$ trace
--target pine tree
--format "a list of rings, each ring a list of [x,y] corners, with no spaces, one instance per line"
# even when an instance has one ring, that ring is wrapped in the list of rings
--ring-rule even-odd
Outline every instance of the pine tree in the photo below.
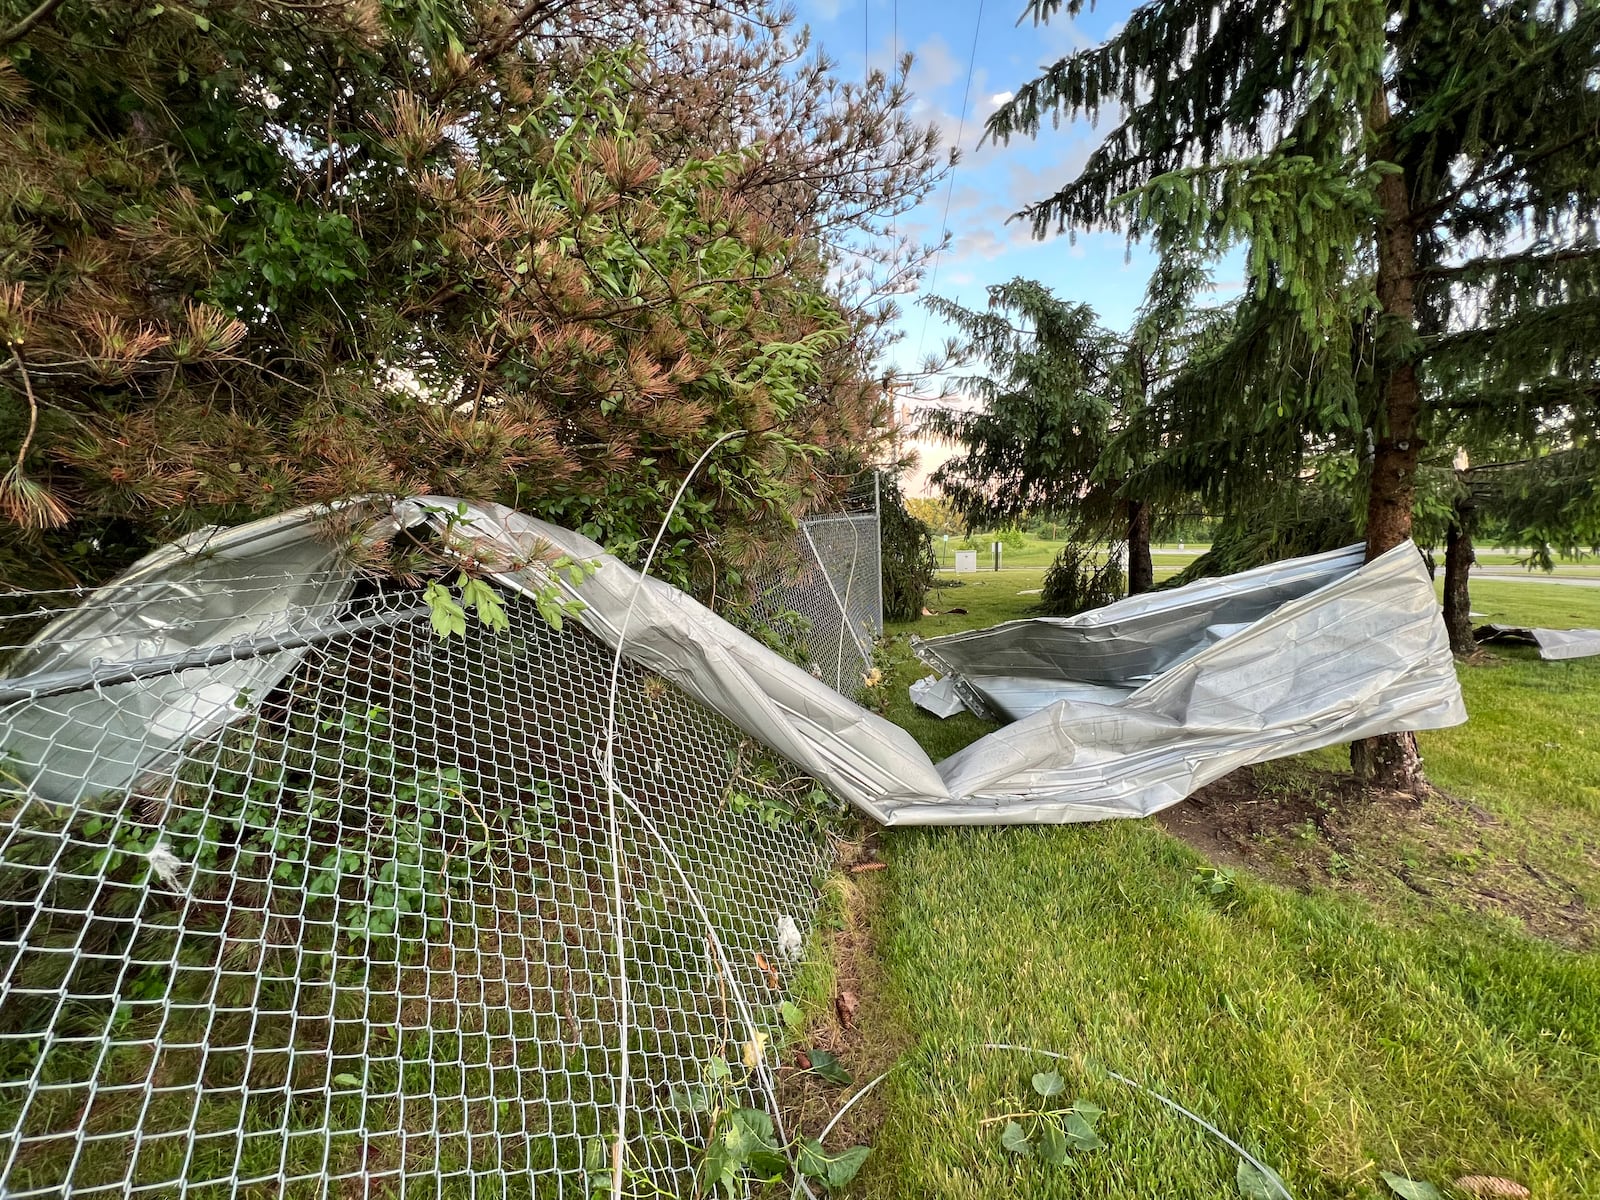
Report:
[[[1591,0],[1470,4],[1430,0],[1151,0],[1103,45],[1071,54],[1022,87],[989,121],[991,136],[1037,135],[1044,120],[1111,115],[1114,122],[1077,177],[1024,212],[1035,230],[1116,228],[1165,252],[1247,250],[1248,289],[1230,340],[1168,399],[1188,443],[1166,469],[1192,477],[1204,471],[1257,479],[1288,471],[1308,447],[1347,446],[1365,460],[1367,553],[1377,557],[1410,535],[1421,447],[1446,410],[1477,413],[1491,428],[1529,427],[1593,407],[1600,364],[1599,157],[1592,148],[1600,116],[1600,7]],[[1422,778],[1413,738],[1394,734],[1352,748],[1357,774],[1380,786],[1412,787]],[[1083,3],[1034,0],[1035,20],[1080,13]]]
[[[1119,542],[1128,548],[1128,593],[1148,591],[1154,584],[1150,542],[1154,510],[1144,495],[1128,483],[1151,452],[1139,418],[1150,397],[1181,365],[1186,348],[1203,323],[1188,303],[1204,277],[1193,265],[1174,260],[1152,280],[1149,297],[1128,334],[1118,334],[1102,326],[1091,306],[1064,302],[1038,282],[1019,278],[990,288],[987,311],[974,311],[945,298],[931,297],[925,302],[960,332],[963,353],[983,359],[989,373],[963,380],[963,389],[978,408],[935,407],[923,418],[926,431],[963,449],[932,477],[970,523],[990,526],[1039,517],[1072,519],[1078,540]]]
[[[919,251],[878,237],[880,226],[929,187],[939,168],[931,134],[907,119],[904,87],[883,78],[845,86],[758,0],[665,0],[643,12],[622,0],[213,0],[197,5],[0,0],[0,576],[10,587],[90,583],[178,533],[353,493],[437,492],[505,501],[588,533],[625,554],[649,539],[679,479],[719,435],[742,429],[692,487],[660,566],[676,582],[710,588],[709,572],[731,575],[850,478],[827,475],[832,451],[872,447],[886,407],[871,362],[885,332],[881,290],[914,269]],[[841,242],[880,276],[847,293],[838,280]],[[710,88],[721,105],[687,104]]]

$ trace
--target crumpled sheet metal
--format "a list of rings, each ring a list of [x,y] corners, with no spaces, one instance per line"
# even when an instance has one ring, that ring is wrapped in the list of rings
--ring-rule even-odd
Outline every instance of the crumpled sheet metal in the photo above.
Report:
[[[1182,588],[1150,592],[1072,616],[1026,619],[927,640],[913,639],[913,649],[924,662],[957,679],[957,689],[973,712],[1001,721],[1017,720],[1061,698],[1114,704],[1175,665],[1275,612],[1284,604],[1350,576],[1363,566],[1364,547],[1354,547],[1287,561],[1220,578],[1203,579]]]
[[[1021,622],[922,644],[927,661],[977,663],[993,671],[984,642],[1005,648],[997,656],[1009,670],[1023,670],[1032,711],[938,764],[952,801],[897,807],[891,824],[1048,823],[1148,815],[1241,766],[1385,732],[1448,727],[1467,719],[1431,580],[1409,541],[1363,566],[1359,547],[1128,600],[1074,618]],[[1079,646],[1091,687],[1134,686],[1119,700],[1081,698],[1073,678]],[[1023,703],[990,687],[986,699],[1021,709]],[[1270,604],[1264,615],[1237,629],[1244,617]],[[1119,667],[1138,673],[1119,680]]]
[[[1537,645],[1541,659],[1548,661],[1560,661],[1600,655],[1600,629],[1548,629],[1489,624],[1474,630],[1474,636],[1478,642],[1522,642]]]
[[[1057,645],[1062,623],[961,635],[926,644],[947,662],[978,649],[991,702],[1026,715],[935,766],[909,733],[852,702],[668,584],[642,577],[587,538],[500,506],[423,497],[374,504],[368,537],[426,522],[464,557],[509,589],[536,593],[553,583],[585,605],[577,619],[606,644],[677,685],[881,823],[890,825],[1048,823],[1144,815],[1239,766],[1373,733],[1454,725],[1466,718],[1433,590],[1415,549],[1408,544],[1363,567],[1355,550],[1307,559],[1120,603],[1071,620],[1076,643]],[[348,558],[321,535],[317,509],[304,509],[159,552],[101,592],[95,604],[60,620],[10,666],[7,679],[203,647],[207,642],[291,635],[315,609],[318,625],[338,621],[354,581]],[[68,801],[127,782],[166,753],[240,715],[240,695],[257,703],[300,659],[292,648],[206,666],[116,690],[119,685],[10,704],[0,711],[0,746],[21,745],[55,798]],[[578,584],[544,564],[562,554],[600,564]],[[995,677],[1018,681],[1031,700],[1006,699]],[[980,653],[985,640],[1005,648],[992,666]],[[244,575],[257,576],[247,593],[236,588]],[[1086,680],[1071,677],[1081,659]]]
[[[916,706],[943,719],[968,710],[957,692],[954,677],[939,678],[931,675],[909,685],[909,697]]]
[[[5,667],[7,680],[104,673],[123,665],[251,639],[274,639],[298,631],[352,592],[354,573],[345,557],[317,527],[328,508],[294,510],[230,529],[207,527],[146,556],[82,607],[52,622]],[[108,684],[0,706],[0,746],[20,763],[40,766],[29,782],[39,796],[64,805],[124,785],[194,738],[207,734],[241,715],[241,697],[262,697],[294,668],[300,655],[287,649],[123,683]]]
[[[493,574],[505,587],[535,592],[552,580],[584,605],[576,619],[613,650],[625,639],[626,658],[672,682],[875,819],[887,824],[896,805],[913,800],[939,800],[946,796],[944,784],[928,756],[906,730],[861,707],[719,617],[691,597],[661,580],[643,577],[584,536],[496,504],[466,505],[469,521],[457,524],[458,536],[471,542],[471,553],[482,562],[486,553],[513,568]],[[542,550],[600,564],[599,569],[576,585],[564,572],[548,573],[537,561]],[[440,509],[456,510],[457,501],[423,496],[416,504],[434,522]]]

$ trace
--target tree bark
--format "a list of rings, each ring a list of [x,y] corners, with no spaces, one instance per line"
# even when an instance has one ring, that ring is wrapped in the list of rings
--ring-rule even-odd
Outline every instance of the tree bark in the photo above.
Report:
[[[1135,595],[1152,590],[1154,586],[1153,563],[1150,543],[1152,519],[1149,505],[1140,501],[1128,501],[1128,595]]]
[[[1470,496],[1462,496],[1454,502],[1452,519],[1446,537],[1444,600],[1444,619],[1452,651],[1458,655],[1471,655],[1477,647],[1472,628],[1470,599],[1469,572],[1476,560],[1472,540],[1473,506]]]
[[[1376,290],[1381,313],[1380,361],[1384,363],[1383,387],[1369,491],[1366,558],[1369,562],[1410,538],[1417,465],[1421,447],[1418,429],[1421,406],[1421,389],[1415,361],[1416,314],[1414,288],[1417,232],[1412,220],[1409,186],[1403,171],[1382,177],[1376,192],[1381,212],[1378,231]],[[1352,743],[1351,762],[1356,775],[1371,786],[1411,792],[1424,782],[1414,735],[1395,732]],[[1396,157],[1384,134],[1391,113],[1381,89],[1369,115],[1370,132],[1379,138],[1378,157],[1392,163]]]

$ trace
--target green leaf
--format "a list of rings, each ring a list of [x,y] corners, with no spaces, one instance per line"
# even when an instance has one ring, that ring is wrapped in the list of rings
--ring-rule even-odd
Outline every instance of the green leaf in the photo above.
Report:
[[[1244,1200],[1288,1200],[1290,1193],[1280,1177],[1269,1167],[1260,1168],[1241,1157],[1236,1170],[1236,1182],[1240,1193]]]
[[[434,581],[424,591],[424,601],[428,604],[430,612],[430,622],[435,633],[443,641],[454,635],[464,636],[466,627],[465,620],[465,610],[456,602],[447,588]]]
[[[1025,1157],[1031,1155],[1033,1148],[1030,1140],[1018,1122],[1011,1120],[1004,1126],[1001,1136],[1001,1144],[1008,1151],[1014,1154]]]
[[[361,1086],[361,1080],[355,1075],[348,1073],[341,1073],[333,1077],[332,1081],[334,1085],[347,1088],[356,1088]]]
[[[723,1137],[712,1138],[706,1147],[701,1162],[701,1168],[704,1174],[704,1191],[709,1192],[721,1186],[730,1196],[736,1195],[739,1175],[743,1166],[743,1159],[732,1150]]]
[[[803,1011],[791,1001],[785,1000],[779,1006],[779,1016],[786,1029],[793,1033],[798,1033],[804,1024],[805,1018]]]
[[[1070,1111],[1065,1114],[1063,1125],[1065,1135],[1074,1150],[1086,1151],[1098,1148],[1102,1143],[1095,1130],[1092,1122],[1075,1111]]]
[[[1086,1100],[1078,1099],[1073,1102],[1071,1111],[1076,1114],[1092,1127],[1096,1125],[1105,1112],[1100,1107]]]
[[[1032,1087],[1042,1097],[1047,1098],[1062,1094],[1065,1089],[1065,1080],[1055,1069],[1047,1072],[1037,1073],[1032,1076]]]
[[[827,1173],[822,1181],[830,1191],[836,1191],[845,1187],[852,1181],[871,1154],[871,1148],[866,1146],[852,1146],[830,1159]]]
[[[1063,1166],[1067,1162],[1069,1150],[1068,1139],[1061,1129],[1051,1121],[1046,1120],[1041,1131],[1039,1150],[1040,1156],[1046,1162],[1056,1166]]]
[[[839,1191],[852,1181],[870,1154],[870,1148],[865,1146],[851,1147],[832,1155],[814,1138],[806,1137],[798,1144],[797,1167],[801,1174],[820,1181],[828,1191]]]
[[[672,1088],[669,1093],[669,1107],[679,1111],[694,1113],[703,1113],[709,1111],[710,1107],[709,1093],[703,1085],[692,1085],[686,1088]]]
[[[1430,1183],[1411,1179],[1407,1177],[1384,1171],[1379,1174],[1392,1192],[1403,1200],[1443,1200],[1442,1195],[1436,1187]]]
[[[811,1063],[811,1072],[828,1082],[840,1086],[848,1086],[852,1081],[852,1076],[839,1062],[837,1058],[829,1052],[818,1049],[807,1049],[805,1052]]]
[[[798,1147],[796,1158],[796,1166],[800,1173],[808,1178],[819,1179],[825,1178],[827,1166],[827,1153],[818,1140],[810,1137],[803,1137]]]
[[[499,632],[509,631],[510,626],[509,620],[498,593],[492,586],[481,580],[469,577],[463,574],[460,583],[462,602],[473,606],[481,623],[490,629]]]
[[[742,1108],[730,1113],[725,1139],[729,1145],[744,1156],[763,1148],[775,1147],[773,1122],[769,1114],[762,1110]]]

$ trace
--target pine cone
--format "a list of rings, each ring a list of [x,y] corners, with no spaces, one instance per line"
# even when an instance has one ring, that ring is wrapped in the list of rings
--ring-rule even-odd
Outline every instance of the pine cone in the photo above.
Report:
[[[1526,1200],[1531,1194],[1528,1188],[1521,1184],[1505,1178],[1483,1175],[1467,1175],[1456,1179],[1453,1184],[1457,1189],[1477,1197],[1510,1198],[1514,1200]]]

